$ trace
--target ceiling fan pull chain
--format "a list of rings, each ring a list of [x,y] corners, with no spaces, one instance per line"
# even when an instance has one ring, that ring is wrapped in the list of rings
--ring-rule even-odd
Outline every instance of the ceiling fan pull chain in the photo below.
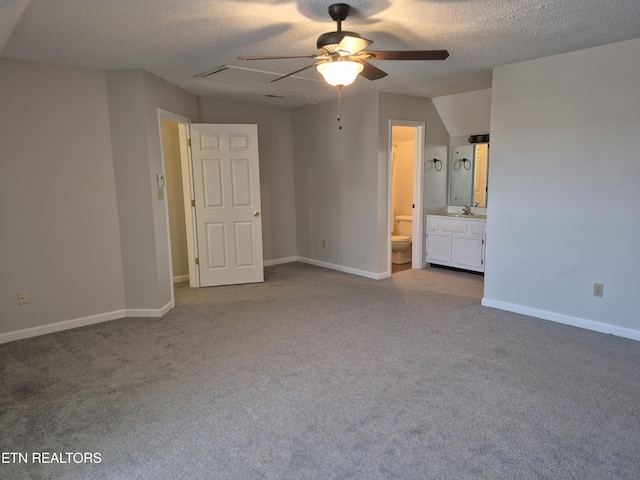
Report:
[[[337,120],[339,124],[339,129],[342,129],[341,118],[341,93],[342,85],[339,85],[337,86],[338,90],[338,111]]]

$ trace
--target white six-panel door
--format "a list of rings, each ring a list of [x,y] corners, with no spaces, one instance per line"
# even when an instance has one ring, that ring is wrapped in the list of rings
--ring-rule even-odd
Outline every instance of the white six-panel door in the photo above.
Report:
[[[263,266],[257,125],[191,124],[191,136],[196,228],[200,286],[211,286],[260,282],[264,281]]]

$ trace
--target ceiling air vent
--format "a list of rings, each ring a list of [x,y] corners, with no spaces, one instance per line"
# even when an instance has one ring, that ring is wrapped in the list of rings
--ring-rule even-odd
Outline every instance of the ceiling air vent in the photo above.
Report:
[[[319,75],[313,78],[315,72],[308,73],[309,77],[293,75],[272,84],[272,80],[281,77],[282,73],[271,72],[267,71],[226,65],[222,65],[211,70],[197,75],[193,78],[202,78],[210,81],[226,83],[248,87],[267,87],[271,90],[277,90],[303,92],[310,92],[324,86],[324,83]]]

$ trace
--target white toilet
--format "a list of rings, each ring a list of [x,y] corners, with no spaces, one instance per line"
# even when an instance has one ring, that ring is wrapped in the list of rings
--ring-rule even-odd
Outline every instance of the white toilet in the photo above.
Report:
[[[393,264],[403,264],[411,262],[412,230],[412,221],[413,219],[411,215],[399,215],[395,217],[397,235],[391,235],[392,251],[392,258],[391,260]]]

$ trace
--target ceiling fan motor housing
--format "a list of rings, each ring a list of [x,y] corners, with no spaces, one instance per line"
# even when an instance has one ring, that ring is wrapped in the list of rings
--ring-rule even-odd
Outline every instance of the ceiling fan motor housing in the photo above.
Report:
[[[328,12],[332,19],[335,21],[341,22],[347,18],[350,12],[351,7],[347,4],[343,3],[336,3],[338,4],[333,4],[328,7]]]
[[[337,46],[342,40],[346,36],[360,38],[362,38],[358,33],[346,31],[336,31],[332,32],[327,32],[319,36],[317,40],[317,48],[321,51],[325,53],[330,53],[334,51]]]

